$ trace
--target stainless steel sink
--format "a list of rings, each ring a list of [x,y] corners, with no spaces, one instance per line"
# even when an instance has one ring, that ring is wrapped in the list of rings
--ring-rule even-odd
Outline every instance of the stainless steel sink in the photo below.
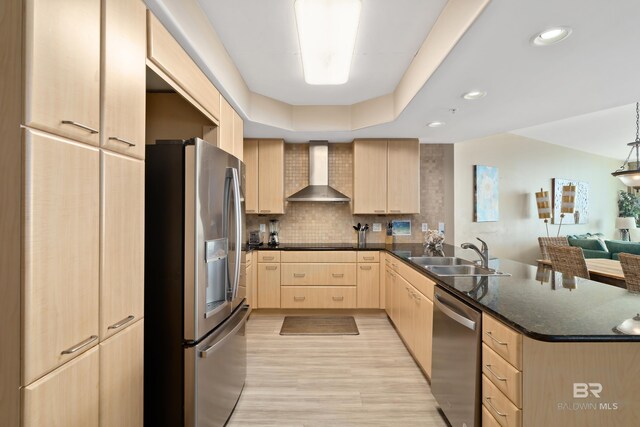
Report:
[[[410,257],[409,260],[419,265],[424,266],[436,266],[459,265],[472,265],[473,263],[469,261],[460,258],[454,257]]]
[[[433,265],[431,266],[424,266],[427,270],[438,276],[448,277],[453,276],[507,276],[510,274],[501,272],[491,269],[473,265]]]

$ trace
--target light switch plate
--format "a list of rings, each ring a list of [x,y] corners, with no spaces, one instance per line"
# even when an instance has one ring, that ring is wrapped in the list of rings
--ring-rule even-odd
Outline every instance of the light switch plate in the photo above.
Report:
[[[266,232],[266,224],[260,224],[259,227],[259,231],[262,232]]]
[[[381,232],[381,223],[373,223],[372,230],[374,232]]]
[[[422,232],[427,232],[429,228],[428,227],[428,223],[422,223]]]
[[[444,234],[445,232],[445,223],[441,222],[438,224],[438,228],[439,232]]]

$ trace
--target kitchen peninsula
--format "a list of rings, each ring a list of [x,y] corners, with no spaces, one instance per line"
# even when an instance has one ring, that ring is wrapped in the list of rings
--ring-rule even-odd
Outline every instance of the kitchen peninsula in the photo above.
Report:
[[[584,279],[563,280],[562,276],[544,267],[536,267],[504,259],[491,259],[490,266],[511,275],[492,277],[437,277],[409,258],[425,256],[425,247],[420,244],[372,245],[362,248],[349,244],[305,244],[284,244],[275,248],[265,247],[258,250],[258,265],[282,268],[282,289],[293,289],[286,283],[284,265],[292,254],[303,255],[306,263],[318,265],[315,261],[335,255],[345,265],[352,264],[354,271],[367,254],[377,254],[365,264],[379,264],[379,307],[384,308],[410,351],[427,376],[431,377],[431,355],[421,356],[424,347],[431,353],[431,342],[420,348],[420,337],[431,339],[431,319],[426,319],[422,325],[406,317],[417,313],[404,301],[397,301],[400,294],[393,287],[410,286],[414,294],[432,306],[435,284],[482,312],[482,397],[483,425],[523,426],[554,425],[633,425],[640,417],[640,410],[631,397],[640,394],[640,337],[620,334],[614,328],[623,321],[634,316],[640,308],[640,296],[619,288]],[[441,256],[475,259],[472,252],[445,244]],[[354,296],[352,308],[358,307]],[[262,282],[258,279],[258,296]],[[354,277],[353,285],[361,285]]]

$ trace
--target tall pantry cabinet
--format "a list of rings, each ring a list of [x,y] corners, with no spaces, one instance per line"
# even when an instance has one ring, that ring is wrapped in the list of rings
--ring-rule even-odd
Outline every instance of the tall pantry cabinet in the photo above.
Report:
[[[0,258],[0,425],[19,426],[63,425],[68,426],[142,426],[143,297],[144,229],[144,143],[146,27],[145,7],[141,0],[5,0],[0,11],[0,99],[0,234],[3,238]]]

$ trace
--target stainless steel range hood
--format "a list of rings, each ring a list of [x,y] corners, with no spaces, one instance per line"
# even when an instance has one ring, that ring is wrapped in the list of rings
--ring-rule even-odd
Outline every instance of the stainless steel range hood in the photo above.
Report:
[[[293,202],[349,202],[350,198],[338,191],[328,185],[328,141],[310,141],[309,146],[309,185],[301,190],[288,197],[286,201]]]

